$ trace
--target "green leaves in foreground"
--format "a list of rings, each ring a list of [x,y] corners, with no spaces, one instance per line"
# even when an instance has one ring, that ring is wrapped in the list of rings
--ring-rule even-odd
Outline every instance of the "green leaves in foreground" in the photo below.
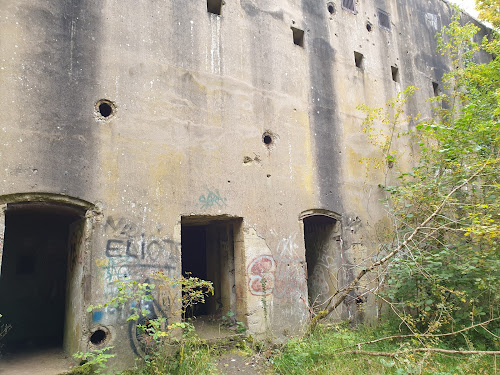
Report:
[[[397,235],[393,243],[388,244],[389,249],[397,245],[399,240],[419,228],[418,234],[390,267],[386,296],[399,311],[409,329],[416,332],[449,332],[471,324],[500,316],[500,103],[500,43],[497,35],[491,40],[485,39],[480,45],[471,41],[479,28],[470,24],[462,26],[457,15],[438,37],[441,52],[451,59],[456,69],[445,75],[444,80],[449,94],[434,99],[438,107],[434,118],[417,126],[417,134],[421,148],[418,163],[411,172],[400,175],[401,185],[385,188],[389,195],[388,206],[397,225]],[[453,338],[457,343],[482,349],[499,347],[500,326],[497,321],[487,330],[481,328]],[[443,201],[444,209],[423,227],[419,227]],[[453,189],[474,175],[470,182],[447,199],[444,199]],[[479,54],[487,61],[487,52],[495,57],[487,63],[476,63]]]
[[[278,354],[271,359],[275,372],[279,374],[295,375],[309,374],[313,375],[334,374],[352,375],[365,374],[430,374],[434,375],[475,374],[493,374],[495,364],[493,356],[466,356],[456,357],[432,353],[414,353],[408,350],[421,343],[415,338],[398,339],[382,341],[372,344],[359,344],[367,341],[388,336],[398,335],[398,331],[392,331],[390,326],[397,327],[397,325],[388,324],[375,330],[368,327],[360,327],[356,330],[339,325],[319,328],[311,335],[306,338],[290,340]],[[353,349],[379,353],[400,353],[392,357],[356,354],[347,353]]]

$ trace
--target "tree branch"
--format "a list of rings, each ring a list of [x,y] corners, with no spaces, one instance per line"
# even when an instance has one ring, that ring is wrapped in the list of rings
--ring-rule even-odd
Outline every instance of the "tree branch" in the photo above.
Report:
[[[408,338],[432,338],[450,336],[458,334],[475,328],[480,327],[484,328],[484,326],[492,322],[500,319],[500,316],[495,318],[491,319],[481,323],[475,324],[457,331],[450,332],[441,334],[417,334],[397,335],[389,336],[369,341],[359,343],[348,346],[334,350],[333,352],[343,351],[347,349],[355,347],[359,347],[363,345],[367,345],[376,343],[381,341],[397,339]]]
[[[339,296],[334,304],[330,306],[326,309],[319,312],[311,321],[306,332],[306,335],[311,334],[317,326],[318,322],[327,316],[337,308],[342,303],[352,290],[354,290],[359,281],[368,273],[387,262],[392,258],[402,249],[407,246],[420,231],[423,227],[424,229],[432,219],[439,214],[453,194],[467,184],[481,173],[482,170],[484,169],[488,162],[486,162],[483,166],[462,183],[453,188],[431,215],[426,218],[418,227],[414,229],[412,233],[396,248],[383,258],[360,271],[353,281],[347,286],[336,292]]]
[[[479,354],[486,355],[500,355],[500,351],[472,351],[452,350],[436,348],[415,348],[402,351],[394,352],[378,352],[355,350],[341,352],[337,354],[355,354],[375,356],[379,356],[396,357],[403,354],[407,353],[424,352],[431,352],[446,354],[469,355]]]

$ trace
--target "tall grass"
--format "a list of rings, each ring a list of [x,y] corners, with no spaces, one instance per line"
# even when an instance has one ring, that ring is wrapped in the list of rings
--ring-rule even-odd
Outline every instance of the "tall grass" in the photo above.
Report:
[[[409,374],[455,375],[468,374],[496,374],[496,365],[494,357],[484,355],[464,356],[458,355],[454,356],[434,353],[403,353],[394,358],[388,357],[353,354],[342,354],[343,351],[359,349],[351,345],[391,335],[391,332],[385,331],[381,328],[373,329],[366,327],[361,327],[355,330],[339,325],[319,327],[310,337],[290,340],[272,360],[272,365],[276,374],[309,374],[313,375],[336,374],[348,375],[373,374],[394,374],[398,375]],[[374,344],[363,346],[362,350],[380,352],[388,352],[401,351],[415,344],[413,341],[385,341]]]

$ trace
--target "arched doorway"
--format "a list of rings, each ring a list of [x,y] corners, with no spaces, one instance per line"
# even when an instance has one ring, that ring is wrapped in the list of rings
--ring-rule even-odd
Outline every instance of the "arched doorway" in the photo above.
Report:
[[[306,252],[308,296],[310,306],[316,310],[321,310],[325,308],[325,304],[329,298],[339,287],[343,280],[342,269],[342,254],[340,230],[340,215],[327,210],[315,209],[303,212],[300,216],[304,225],[304,236]]]
[[[2,341],[4,353],[17,353],[21,351],[30,351],[52,347],[60,347],[64,345],[73,348],[77,343],[68,343],[68,331],[65,327],[77,313],[73,310],[76,294],[83,294],[82,289],[78,290],[73,286],[75,275],[81,274],[82,262],[79,256],[84,235],[85,219],[87,211],[91,205],[86,202],[66,197],[63,200],[49,196],[35,197],[16,196],[14,200],[2,197],[2,201],[8,203],[3,206],[2,225],[3,246],[0,255],[0,312],[3,316],[1,324],[8,324],[12,327]],[[72,332],[70,341],[77,341]]]

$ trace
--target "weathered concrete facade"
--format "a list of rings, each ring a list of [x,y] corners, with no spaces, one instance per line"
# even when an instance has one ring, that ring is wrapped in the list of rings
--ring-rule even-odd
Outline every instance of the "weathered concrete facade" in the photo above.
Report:
[[[63,289],[64,347],[70,352],[92,348],[91,335],[98,330],[107,336],[98,343],[113,345],[119,353],[137,349],[137,339],[126,321],[126,312],[109,309],[87,314],[86,306],[106,301],[116,293],[113,281],[128,278],[143,282],[157,269],[178,276],[188,265],[216,283],[216,297],[206,313],[235,312],[253,334],[269,334],[277,338],[302,331],[308,319],[308,296],[317,301],[352,277],[354,270],[373,255],[378,231],[387,226],[387,217],[379,204],[381,173],[367,174],[359,161],[377,153],[361,130],[363,114],[355,109],[358,104],[381,105],[411,84],[421,88],[407,106],[410,113],[429,113],[425,100],[439,84],[448,63],[436,53],[435,33],[450,20],[451,10],[444,1],[396,0],[357,1],[267,0],[225,1],[219,15],[207,11],[207,1],[0,0],[0,198],[3,208],[0,224],[0,243],[7,242],[11,224],[13,245],[5,246],[0,283],[0,312],[9,317],[24,309],[50,311],[52,307],[38,305],[34,297],[12,298],[12,288],[21,288],[29,274],[43,281],[43,270],[37,264],[51,261],[51,251],[64,253],[60,281]],[[24,222],[32,220],[31,229],[55,218],[61,218],[61,236],[46,240],[48,245],[36,245],[37,236],[16,246]],[[354,318],[357,307],[354,298],[338,312],[341,318]],[[169,308],[156,300],[151,308],[158,314],[165,314]],[[374,317],[377,311],[370,300],[363,312]],[[49,285],[36,292],[49,298],[54,289]],[[208,0],[211,11],[218,12],[217,1]],[[20,332],[22,340],[32,339]],[[398,145],[411,151],[411,145]]]

